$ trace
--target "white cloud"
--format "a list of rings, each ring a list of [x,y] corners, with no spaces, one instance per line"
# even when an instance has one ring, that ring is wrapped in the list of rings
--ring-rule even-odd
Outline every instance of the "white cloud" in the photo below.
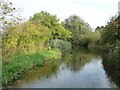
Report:
[[[33,15],[33,14],[42,10],[43,11],[47,11],[53,14],[55,14],[60,18],[63,20],[64,19],[73,14],[77,14],[78,15],[84,19],[86,21],[94,28],[99,25],[104,25],[106,21],[110,17],[114,15],[118,12],[118,4],[117,4],[119,0],[50,0],[52,1],[48,0],[21,0],[19,1],[15,0],[11,0],[15,6],[21,8],[22,10],[21,15],[26,18],[30,18],[28,17]]]

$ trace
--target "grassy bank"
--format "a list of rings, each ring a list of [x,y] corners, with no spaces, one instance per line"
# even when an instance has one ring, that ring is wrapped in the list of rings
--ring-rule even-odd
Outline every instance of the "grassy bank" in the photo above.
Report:
[[[61,52],[60,54],[59,50],[55,49],[53,50],[43,51],[29,55],[25,54],[27,55],[23,54],[25,55],[20,55],[13,57],[11,63],[8,64],[4,62],[4,59],[3,62],[2,71],[3,69],[2,74],[2,84],[5,85],[11,84],[21,77],[23,73],[28,72],[26,71],[34,67],[35,66],[39,65],[39,66],[44,64],[44,62],[48,60],[52,60],[59,59],[61,56]]]

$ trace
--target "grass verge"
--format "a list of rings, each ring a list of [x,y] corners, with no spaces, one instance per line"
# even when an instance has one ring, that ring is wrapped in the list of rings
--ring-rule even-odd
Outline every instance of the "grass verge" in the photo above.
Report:
[[[28,55],[20,55],[13,57],[11,62],[10,64],[6,64],[3,59],[2,70],[2,85],[14,84],[12,83],[14,82],[21,77],[23,73],[28,72],[26,71],[34,67],[35,66],[39,65],[39,66],[44,64],[45,61],[49,60],[53,60],[61,58],[61,52],[60,54],[59,50],[55,49],[53,50],[43,51],[36,53]]]

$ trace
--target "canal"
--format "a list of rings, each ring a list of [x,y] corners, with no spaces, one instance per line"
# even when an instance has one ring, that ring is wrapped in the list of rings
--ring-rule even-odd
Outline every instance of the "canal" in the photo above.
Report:
[[[19,80],[13,85],[12,85],[9,87],[16,88],[116,88],[120,86],[120,82],[117,77],[120,77],[120,73],[118,76],[117,75],[115,80],[109,75],[110,73],[105,70],[105,69],[107,65],[104,65],[103,62],[101,55],[97,54],[96,52],[92,52],[88,50],[80,49],[74,49],[69,53],[63,53],[63,58],[59,60],[55,60],[54,62],[50,62],[44,63],[46,64],[41,67],[36,67],[33,69],[29,71]]]

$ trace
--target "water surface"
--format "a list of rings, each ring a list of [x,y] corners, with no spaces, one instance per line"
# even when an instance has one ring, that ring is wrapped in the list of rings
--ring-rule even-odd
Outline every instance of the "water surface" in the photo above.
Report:
[[[65,53],[62,59],[60,60],[56,60],[55,62],[51,62],[47,63],[43,66],[41,67],[37,67],[27,72],[22,79],[17,81],[18,82],[14,83],[16,84],[9,87],[20,88],[115,88],[119,86],[108,76],[108,75],[104,69],[104,67],[102,63],[102,59],[101,56],[95,53],[84,50],[75,49],[70,53]]]

